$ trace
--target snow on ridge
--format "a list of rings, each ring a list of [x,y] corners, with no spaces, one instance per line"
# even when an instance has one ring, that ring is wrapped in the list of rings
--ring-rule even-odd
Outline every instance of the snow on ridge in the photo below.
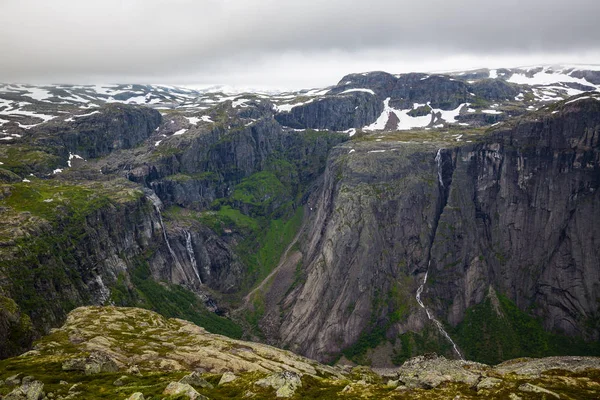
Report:
[[[355,92],[363,92],[371,94],[371,95],[375,95],[375,93],[373,90],[364,88],[356,88],[354,89],[349,89],[342,92],[339,94],[345,94]]]
[[[529,77],[524,74],[519,73],[515,73],[506,81],[512,83],[530,85],[530,86],[539,85],[550,85],[560,83],[576,83],[590,87],[600,88],[598,86],[591,83],[584,78],[577,78],[567,74],[548,72],[547,68],[541,71],[536,73],[531,77]]]
[[[600,101],[600,98],[595,96],[583,96],[569,101],[563,104],[565,104],[565,105],[576,102],[581,100],[588,99],[594,99]]]
[[[498,74],[496,69],[491,69],[493,70],[489,70],[489,78],[492,79],[496,79],[498,78]]]
[[[456,122],[456,117],[458,117],[462,108],[466,106],[467,107],[471,104],[467,103],[461,103],[456,109],[447,111],[439,109],[440,110],[433,110],[434,114],[435,113],[439,112],[441,115],[441,119],[442,119],[448,123],[452,123]]]
[[[195,125],[202,120],[201,118],[197,117],[184,117],[191,123],[189,124]]]
[[[309,101],[291,104],[274,105],[276,111],[279,112],[290,112],[293,108],[304,105],[308,104],[314,101],[314,99],[310,99]]]
[[[489,114],[498,115],[496,114],[501,114],[504,112],[496,110],[491,110],[491,109],[489,110],[482,110],[482,113]]]
[[[203,122],[207,122],[212,123],[215,121],[212,121],[211,117],[206,115],[202,116],[200,118]]]
[[[234,108],[239,108],[237,107],[245,108],[249,106],[245,103],[250,100],[243,98],[238,98],[232,101],[232,107]]]

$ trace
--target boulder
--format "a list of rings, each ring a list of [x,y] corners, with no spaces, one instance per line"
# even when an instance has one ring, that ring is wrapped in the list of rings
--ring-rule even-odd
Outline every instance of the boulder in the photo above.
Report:
[[[301,375],[294,372],[286,371],[272,374],[254,383],[256,385],[263,387],[271,387],[276,390],[276,397],[292,397],[294,394],[297,388],[302,386]]]
[[[97,352],[92,354],[86,358],[77,358],[66,360],[62,365],[62,369],[65,371],[80,371],[85,372],[86,375],[89,375],[107,372],[118,372],[119,368],[115,361],[109,356],[103,353]]]
[[[553,397],[559,399],[561,398],[559,394],[556,393],[546,389],[539,386],[528,383],[524,383],[518,387],[519,390],[524,392],[537,393],[544,395],[545,398],[547,394],[548,395]]]
[[[218,384],[219,386],[233,381],[237,379],[237,376],[231,372],[225,372],[221,377],[221,378]]]
[[[179,383],[192,385],[192,386],[212,389],[214,386],[207,381],[197,372],[193,372],[190,374],[185,376],[179,380]]]
[[[163,392],[164,395],[172,395],[170,396],[182,395],[187,396],[188,399],[195,400],[208,400],[208,398],[202,395],[195,390],[191,385],[178,382],[170,382]]]
[[[142,393],[138,392],[134,393],[126,400],[145,400],[144,395]]]

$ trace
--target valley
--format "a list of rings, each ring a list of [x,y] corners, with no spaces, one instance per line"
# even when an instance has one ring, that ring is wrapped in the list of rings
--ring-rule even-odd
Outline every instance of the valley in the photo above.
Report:
[[[434,352],[455,363],[497,364],[522,357],[600,356],[600,231],[600,71],[572,66],[543,66],[433,74],[391,74],[380,72],[347,75],[332,87],[279,93],[236,93],[153,85],[0,85],[0,358],[14,357],[33,348],[28,357],[3,360],[8,370],[27,373],[28,364],[68,354],[88,354],[93,347],[76,349],[54,329],[77,323],[78,312],[125,313],[128,306],[166,327],[176,317],[200,326],[205,334],[263,343],[238,346],[274,346],[307,358],[301,373],[333,381],[302,382],[304,388],[336,387],[335,394],[353,384],[352,366],[362,365],[377,369],[395,368],[417,356]],[[395,395],[378,374],[372,396]],[[203,367],[214,387],[225,369]],[[193,365],[168,369],[169,379],[180,379]],[[128,367],[139,363],[129,354],[118,362]],[[51,341],[66,347],[63,354],[53,353]],[[281,365],[260,373],[291,370]],[[598,390],[577,381],[578,390]],[[112,338],[110,347],[120,347],[119,338]],[[584,378],[572,371],[561,376]]]

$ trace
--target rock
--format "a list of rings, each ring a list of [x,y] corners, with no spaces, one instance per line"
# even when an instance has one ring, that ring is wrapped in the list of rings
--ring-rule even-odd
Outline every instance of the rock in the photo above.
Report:
[[[65,371],[81,371],[88,375],[109,372],[118,372],[119,368],[116,362],[109,356],[100,352],[96,352],[85,358],[77,358],[66,360],[62,365],[62,369]]]
[[[255,382],[255,385],[263,387],[270,387],[276,390],[276,397],[292,397],[294,394],[297,388],[302,386],[301,375],[288,371],[271,374],[265,378]]]
[[[195,390],[192,386],[188,384],[184,384],[177,382],[171,382],[165,389],[162,394],[169,395],[182,395],[187,396],[188,399],[194,400],[198,399],[199,400],[208,400],[208,398],[202,395]]]
[[[21,381],[21,374],[17,374],[9,377],[5,379],[5,385],[10,387],[11,386],[15,386],[20,385]]]
[[[113,385],[116,386],[124,386],[129,378],[130,377],[123,375],[125,376],[122,376],[113,382]]]
[[[143,394],[139,392],[135,392],[137,393],[133,393],[127,400],[145,400],[145,399]]]
[[[140,371],[139,367],[137,365],[133,365],[129,367],[127,371],[128,374],[138,376],[142,376],[142,374]]]
[[[14,390],[4,397],[5,400],[39,400],[43,399],[44,395],[43,389],[45,385],[39,381],[32,381],[30,380],[21,386],[14,389]]]
[[[388,380],[386,386],[390,388],[394,388],[398,387],[399,383],[399,381],[397,380]]]
[[[558,399],[561,399],[560,395],[556,393],[546,389],[539,386],[528,383],[524,383],[517,388],[521,391],[535,393],[546,394],[554,397]]]
[[[398,370],[398,380],[410,388],[433,388],[437,387],[444,382],[461,382],[473,387],[479,380],[486,365],[471,362],[455,360],[451,360],[432,354],[428,355],[415,357],[406,361]]]
[[[22,386],[22,389],[25,391],[27,400],[41,400],[44,396],[43,387],[44,389],[44,384],[39,381],[32,381]]]
[[[486,377],[477,384],[477,390],[490,389],[494,388],[502,383],[502,380],[497,378],[490,377]]]
[[[32,376],[26,376],[22,378],[21,384],[24,385],[28,384],[34,381],[36,379]]]
[[[76,392],[78,388],[83,384],[80,383],[76,383],[69,388],[69,392],[72,393]]]
[[[197,372],[193,372],[190,374],[185,376],[179,380],[179,383],[185,384],[189,384],[196,387],[199,387],[212,389],[214,386],[207,381]]]
[[[234,373],[230,372],[225,372],[221,377],[221,378],[218,384],[219,386],[233,381],[237,379],[237,377]]]
[[[62,380],[58,383],[61,385],[68,385],[70,384],[66,381]]]
[[[514,393],[510,393],[509,395],[509,399],[512,400],[522,400],[522,398]]]

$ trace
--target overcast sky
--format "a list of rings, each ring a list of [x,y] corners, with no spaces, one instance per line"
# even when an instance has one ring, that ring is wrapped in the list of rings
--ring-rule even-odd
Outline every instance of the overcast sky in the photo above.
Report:
[[[379,70],[393,72],[453,70],[489,66],[493,67],[559,63],[600,64],[600,0],[409,0],[368,0],[362,1],[316,0],[0,0],[0,82],[44,83],[159,83],[201,85],[222,84],[252,87],[293,88],[327,86],[335,83],[346,73]]]

